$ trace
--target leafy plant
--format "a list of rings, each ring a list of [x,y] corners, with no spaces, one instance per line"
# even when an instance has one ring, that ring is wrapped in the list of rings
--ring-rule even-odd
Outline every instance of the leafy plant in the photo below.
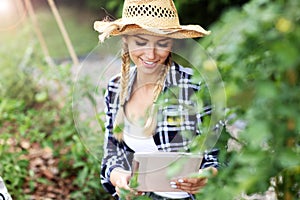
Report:
[[[28,32],[21,32],[16,36],[14,41],[5,46],[6,52],[1,45],[0,52],[3,56],[0,63],[0,69],[6,72],[0,74],[1,91],[0,102],[0,172],[1,176],[5,181],[9,192],[14,199],[30,199],[40,191],[38,189],[52,187],[60,183],[70,183],[66,189],[70,189],[70,193],[68,198],[93,199],[109,199],[109,196],[105,193],[101,187],[99,176],[99,169],[100,165],[99,160],[94,157],[94,155],[88,152],[78,134],[73,120],[72,105],[72,90],[70,89],[73,85],[72,77],[70,75],[71,66],[66,65],[56,66],[56,68],[51,68],[45,64],[41,55],[39,49],[35,43],[25,44],[26,48],[16,48],[15,41],[20,41],[19,37],[23,38],[22,42],[26,43],[29,39],[23,35],[27,36]],[[42,152],[49,153],[48,158],[44,159],[36,158]],[[47,166],[50,163],[54,169],[53,173]],[[14,52],[13,57],[7,54],[7,52]],[[57,194],[56,199],[65,198]],[[90,127],[86,126],[86,131],[91,131]],[[45,168],[37,167],[32,165],[41,165]],[[20,77],[15,75],[20,73]],[[41,170],[47,170],[42,173]],[[44,197],[48,195],[43,193]]]
[[[243,193],[264,193],[271,185],[271,180],[275,180],[272,186],[276,187],[277,199],[299,199],[300,186],[298,181],[300,176],[298,169],[300,165],[299,157],[300,131],[299,104],[300,100],[298,95],[300,68],[299,49],[300,43],[296,38],[300,37],[299,16],[299,2],[291,1],[280,1],[254,0],[244,6],[242,10],[234,9],[227,12],[212,28],[212,34],[201,42],[216,61],[223,78],[227,95],[228,107],[236,115],[236,119],[246,122],[246,127],[239,132],[237,140],[241,146],[240,151],[222,152],[221,159],[222,166],[219,173],[198,196],[199,199],[233,199],[238,197]],[[222,134],[218,145],[225,146],[231,136]],[[215,188],[222,188],[220,191]]]

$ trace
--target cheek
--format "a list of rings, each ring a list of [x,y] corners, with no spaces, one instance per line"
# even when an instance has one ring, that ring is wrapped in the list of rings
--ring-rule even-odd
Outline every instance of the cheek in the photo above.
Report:
[[[130,58],[132,61],[133,62],[137,65],[138,60],[140,56],[140,52],[138,51],[131,51],[129,52]]]
[[[136,45],[129,44],[128,47],[129,52],[130,56],[138,56],[142,54],[143,53],[143,49],[140,47],[134,46]]]
[[[141,51],[136,49],[137,50],[130,49],[129,51],[130,55],[136,56],[141,54]]]
[[[157,51],[157,53],[162,60],[164,60],[169,56],[170,52],[170,50],[163,50],[161,49]]]

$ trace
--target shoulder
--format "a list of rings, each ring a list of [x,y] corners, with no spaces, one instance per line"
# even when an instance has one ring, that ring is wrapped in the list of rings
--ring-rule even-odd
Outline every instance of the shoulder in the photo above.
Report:
[[[171,70],[173,70],[177,72],[178,73],[182,74],[184,76],[192,76],[194,72],[193,73],[193,69],[185,67],[182,66],[174,62],[172,66],[171,65]]]
[[[167,77],[167,84],[170,86],[183,85],[181,84],[186,85],[183,87],[189,87],[199,91],[201,83],[197,83],[193,82],[192,77],[194,73],[193,69],[185,67],[182,66],[174,62],[171,67],[169,73]]]
[[[120,91],[121,77],[121,73],[119,73],[110,78],[108,82],[107,89],[106,93],[110,96],[114,95],[118,95]],[[133,79],[134,77],[136,67],[131,67],[130,72],[130,79]]]
[[[117,74],[110,78],[108,84],[108,89],[115,87],[118,87],[120,83],[121,75],[121,73]]]
[[[115,75],[109,79],[108,86],[108,90],[110,87],[114,88],[118,88],[120,84],[121,78],[121,73],[119,73]],[[134,78],[134,75],[136,71],[136,67],[134,66],[135,67],[131,67],[130,70],[130,79]]]
[[[191,68],[184,67],[174,62],[171,67],[170,69],[170,73],[169,73],[171,80],[175,81],[174,83],[176,84],[175,82],[180,83],[184,82],[187,83],[187,82],[192,84],[192,77],[194,73],[193,69]]]
[[[108,82],[105,94],[106,101],[114,101],[115,97],[117,96],[119,92],[119,88],[120,84],[121,74],[118,74],[110,78],[110,80]]]

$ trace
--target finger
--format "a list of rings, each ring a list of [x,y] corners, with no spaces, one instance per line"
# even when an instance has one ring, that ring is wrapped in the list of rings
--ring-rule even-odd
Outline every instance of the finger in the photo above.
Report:
[[[121,180],[117,180],[116,183],[115,189],[117,194],[119,195],[117,196],[121,196],[123,191],[126,190],[130,191],[131,193],[132,191],[132,190],[128,185],[126,181],[125,182]]]
[[[172,188],[185,191],[193,194],[196,193],[202,188],[206,185],[207,181],[207,179],[200,179],[194,180],[196,179],[185,178],[187,179],[178,179],[180,180],[170,182]]]
[[[189,183],[193,186],[202,186],[206,185],[206,184],[208,180],[207,178],[200,178],[196,179],[190,179],[184,180],[186,181],[181,184]]]
[[[145,192],[138,191],[136,194],[139,196],[141,196],[145,195]]]
[[[192,188],[190,187],[178,186],[177,190],[178,189],[180,191],[187,192],[188,193],[195,194],[199,192],[199,190],[203,187]]]
[[[116,186],[123,189],[127,190],[131,190],[131,188],[129,186],[127,181],[122,179],[120,179],[116,181]]]
[[[121,194],[121,191],[119,187],[116,186],[115,189],[118,196],[122,195]]]
[[[176,186],[178,190],[193,194],[195,194],[199,192],[199,190],[203,188],[204,186],[191,187],[183,185],[179,185],[177,186]]]
[[[202,185],[206,184],[207,180],[207,178],[181,178],[183,179],[179,179],[174,181],[171,181],[177,185],[193,186]]]
[[[123,194],[123,197],[127,200],[131,200],[133,196],[138,196],[143,195],[145,194],[137,194],[139,193],[132,191],[134,190],[130,190],[130,193],[125,194],[121,192],[124,192],[124,188],[120,188],[116,186],[115,189],[118,196],[121,197]]]
[[[200,183],[196,185],[195,185],[188,183],[185,183],[181,184],[177,184],[176,187],[177,189],[192,190],[198,190],[198,189],[203,187],[207,184],[203,183]]]

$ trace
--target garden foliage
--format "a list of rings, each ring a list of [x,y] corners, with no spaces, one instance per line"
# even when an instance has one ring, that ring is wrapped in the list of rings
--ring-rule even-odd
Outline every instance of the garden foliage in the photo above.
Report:
[[[69,199],[110,199],[101,187],[99,175],[99,160],[87,152],[76,130],[73,119],[72,106],[72,81],[70,65],[56,65],[55,68],[48,66],[43,60],[39,46],[31,36],[30,30],[26,28],[22,29],[4,46],[0,46],[0,54],[1,58],[0,67],[0,169],[0,175],[4,180],[7,188],[13,199],[37,199],[42,198]]]
[[[272,184],[275,188],[278,199],[300,199],[300,189],[300,116],[300,97],[299,93],[300,79],[300,61],[299,52],[300,42],[299,11],[300,5],[298,1],[283,1],[253,0],[241,9],[232,9],[221,17],[219,21],[212,26],[212,34],[201,42],[216,61],[223,78],[227,96],[227,106],[236,117],[235,119],[244,122],[246,126],[235,139],[241,145],[241,149],[228,152],[222,152],[220,172],[218,176],[210,182],[207,188],[199,195],[199,199],[225,199],[232,200],[244,192],[249,194],[266,191]],[[227,140],[222,139],[233,136],[223,133],[218,144],[223,147],[227,144]]]

